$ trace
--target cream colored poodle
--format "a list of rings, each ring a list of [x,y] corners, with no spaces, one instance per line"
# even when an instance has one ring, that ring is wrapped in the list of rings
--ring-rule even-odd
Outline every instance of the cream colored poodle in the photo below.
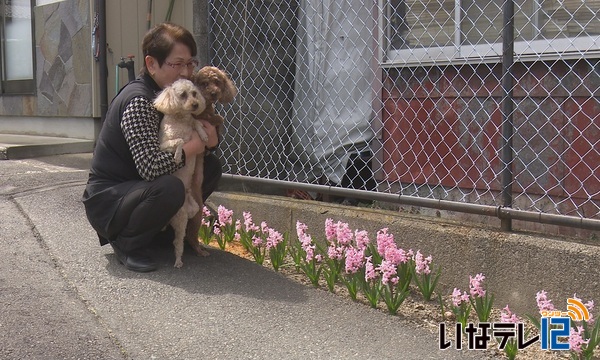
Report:
[[[194,131],[198,132],[203,141],[207,141],[208,137],[201,123],[192,117],[201,113],[206,109],[206,103],[198,88],[191,81],[182,79],[165,88],[157,97],[154,102],[155,108],[164,114],[159,131],[159,141],[161,150],[172,152],[176,163],[180,163],[182,159],[182,148],[184,143],[190,140]],[[188,220],[196,215],[200,208],[192,193],[192,183],[196,161],[196,157],[187,157],[184,166],[173,174],[183,181],[186,192],[185,202],[181,209],[174,215],[170,222],[175,232],[174,246],[175,250],[175,267],[180,268],[183,264],[181,259],[183,253],[185,233]]]

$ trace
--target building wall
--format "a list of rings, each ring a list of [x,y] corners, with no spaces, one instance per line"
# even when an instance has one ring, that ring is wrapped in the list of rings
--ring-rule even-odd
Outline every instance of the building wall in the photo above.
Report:
[[[106,2],[107,34],[108,97],[109,101],[115,96],[117,89],[125,85],[128,81],[127,70],[122,68],[117,69],[117,65],[121,60],[129,55],[134,55],[135,74],[137,75],[143,63],[141,44],[144,36],[148,29],[148,0],[112,0]],[[175,0],[170,21],[181,25],[192,31],[193,25],[194,2],[190,0]],[[165,21],[169,6],[170,0],[153,0],[150,17],[150,27]]]
[[[388,70],[385,79],[383,123],[383,175],[388,182],[440,185],[448,188],[479,189],[492,205],[501,190],[500,174],[502,167],[500,158],[502,113],[501,63]],[[514,76],[517,80],[514,89],[514,133],[513,146],[515,154],[513,172],[515,176],[514,201],[517,208],[526,208],[533,198],[543,212],[566,214],[593,214],[597,211],[588,194],[595,194],[592,201],[600,203],[600,184],[593,172],[600,160],[600,150],[592,147],[600,136],[591,124],[600,122],[600,77],[592,61],[566,60],[562,61],[516,64]],[[540,224],[527,224],[526,229],[540,231]],[[456,200],[463,198],[464,194],[456,192]],[[477,197],[481,194],[474,191],[473,196]],[[557,232],[570,231],[558,228]],[[447,199],[454,199],[451,193]]]
[[[54,2],[39,2],[34,11],[35,47],[35,70],[36,90],[34,95],[14,95],[0,96],[0,132],[22,134],[44,135],[94,139],[99,129],[100,105],[98,62],[93,56],[92,35],[96,2],[92,0],[66,0]],[[134,55],[136,75],[141,65],[141,41],[148,27],[148,0],[106,0],[107,35],[108,97],[109,103],[118,89],[127,83],[127,71],[120,68],[118,84],[116,66],[123,56]],[[183,25],[192,31],[194,2],[190,0],[181,1],[177,0],[174,4],[171,21]],[[170,0],[156,0],[152,2],[151,26],[166,20]]]
[[[8,95],[0,97],[0,131],[49,135],[68,136],[73,127],[68,125],[80,118],[91,118],[93,114],[93,79],[91,50],[90,0],[68,0],[34,7],[35,48],[35,70],[36,90],[34,95]],[[40,126],[40,117],[47,120],[62,119],[63,125],[51,126]],[[77,128],[76,135],[83,136],[94,129],[90,126]]]

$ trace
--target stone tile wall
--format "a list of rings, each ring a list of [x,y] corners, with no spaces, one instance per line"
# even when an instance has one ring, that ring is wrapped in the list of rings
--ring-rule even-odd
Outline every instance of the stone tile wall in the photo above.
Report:
[[[35,8],[35,58],[36,94],[23,96],[0,96],[0,113],[6,116],[80,117],[93,117],[92,104],[92,62],[90,4],[90,0],[67,0]]]

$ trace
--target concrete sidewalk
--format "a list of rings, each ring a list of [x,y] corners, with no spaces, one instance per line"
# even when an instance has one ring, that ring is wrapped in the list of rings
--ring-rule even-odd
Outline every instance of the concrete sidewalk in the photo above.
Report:
[[[80,200],[91,154],[82,154],[0,162],[0,255],[4,260],[0,264],[0,358],[15,359],[346,359],[440,359],[485,358],[483,353],[470,351],[438,350],[438,334],[401,319],[325,291],[304,286],[264,267],[222,251],[214,250],[209,258],[200,258],[185,252],[183,269],[174,269],[172,249],[157,254],[162,265],[158,271],[145,274],[130,272],[120,265],[109,247],[99,247],[96,236],[87,222]]]
[[[55,155],[92,152],[94,143],[92,140],[57,137],[31,135],[9,134],[0,133],[0,160],[15,159],[21,159]]]

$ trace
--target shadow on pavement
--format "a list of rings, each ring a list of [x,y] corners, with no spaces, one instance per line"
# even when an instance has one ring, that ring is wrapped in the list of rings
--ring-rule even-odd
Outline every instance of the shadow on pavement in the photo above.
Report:
[[[181,269],[173,268],[174,257],[172,248],[164,247],[153,251],[153,255],[158,261],[160,266],[158,270],[150,273],[138,273],[127,270],[123,265],[119,263],[115,255],[111,253],[105,255],[108,261],[106,268],[108,273],[115,277],[124,279],[137,278],[142,278],[185,290],[190,293],[207,295],[230,294],[235,294],[245,297],[273,301],[299,303],[307,300],[306,287],[274,271],[225,251],[212,248],[208,257],[200,257],[193,254],[191,249],[186,248],[183,258],[184,265]]]

